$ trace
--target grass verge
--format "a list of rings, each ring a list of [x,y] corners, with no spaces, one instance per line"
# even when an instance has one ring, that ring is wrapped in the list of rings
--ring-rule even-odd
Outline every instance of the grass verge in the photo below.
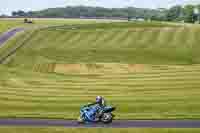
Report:
[[[102,128],[94,129],[78,128],[80,129],[72,128],[61,128],[57,127],[51,128],[42,128],[24,127],[0,127],[0,132],[5,133],[70,133],[68,132],[73,133],[113,133],[111,132],[116,133],[190,133],[199,133],[200,131],[200,129],[156,129],[150,128],[142,129],[138,128],[134,129],[106,129]]]

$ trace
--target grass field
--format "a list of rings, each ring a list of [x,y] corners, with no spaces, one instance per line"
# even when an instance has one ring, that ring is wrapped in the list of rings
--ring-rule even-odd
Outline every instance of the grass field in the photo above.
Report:
[[[76,119],[78,115],[80,106],[93,101],[96,95],[100,95],[105,96],[108,101],[108,103],[118,107],[116,112],[117,116],[116,119],[196,119],[200,118],[199,114],[200,110],[199,98],[200,90],[199,92],[200,82],[199,84],[200,76],[200,66],[187,67],[176,69],[170,68],[163,70],[159,67],[154,70],[150,70],[147,72],[116,74],[92,74],[94,73],[86,74],[69,74],[65,75],[61,74],[44,74],[32,72],[32,73],[16,69],[12,69],[5,71],[5,69],[1,67],[0,87],[1,85],[0,94],[0,103],[1,107],[0,114],[1,117],[24,117],[45,118]]]
[[[22,21],[17,20],[13,21],[9,21],[0,19],[0,34],[7,31],[12,28],[20,26],[24,25],[20,22]]]
[[[200,27],[176,27],[152,26],[148,27],[144,28],[141,26],[134,27],[133,24],[124,24],[124,28],[121,26],[111,26],[113,24],[107,24],[107,26],[99,28],[101,26],[96,26],[88,28],[83,27],[83,28],[72,29],[66,28],[54,28],[46,29],[35,32],[31,39],[24,42],[27,45],[17,52],[15,56],[7,65],[13,66],[17,66],[30,67],[36,64],[47,63],[93,63],[111,63],[115,62],[119,63],[140,64],[198,64],[200,61],[200,56],[198,51],[199,47],[199,39],[198,35],[200,32]],[[110,27],[105,29],[109,25]]]
[[[54,19],[36,18],[28,19],[33,21],[33,24],[25,24],[23,23],[24,19],[22,18],[0,18],[0,34],[9,30],[10,29],[18,27],[35,28],[41,27],[52,26],[70,25],[73,24],[87,24],[103,22],[105,23],[110,22],[112,22],[112,20],[98,20],[80,19]]]
[[[108,103],[118,107],[116,113],[117,119],[200,119],[200,96],[200,70],[199,39],[198,35],[200,31],[199,26],[177,26],[165,25],[157,23],[109,23],[107,24],[83,24],[85,25],[76,24],[65,26],[58,26],[35,31],[20,35],[10,40],[5,47],[0,48],[0,57],[5,55],[14,47],[22,44],[25,45],[3,63],[6,65],[0,67],[0,104],[2,108],[0,110],[0,117],[23,117],[73,119],[77,118],[80,106],[88,102],[92,102],[97,95],[105,96],[108,101]],[[56,71],[46,71],[45,74],[43,69],[52,69],[46,64],[58,64]],[[82,64],[87,67],[76,67]],[[79,71],[68,71],[75,68]]]
[[[200,131],[199,129],[153,129],[149,128],[145,129],[83,129],[85,128],[77,129],[73,129],[59,128],[53,127],[55,128],[40,128],[22,127],[1,127],[0,130],[0,132],[9,133],[70,133],[68,132],[73,133],[107,133],[134,133],[132,132],[137,133],[188,133],[190,132],[195,133],[199,133]]]

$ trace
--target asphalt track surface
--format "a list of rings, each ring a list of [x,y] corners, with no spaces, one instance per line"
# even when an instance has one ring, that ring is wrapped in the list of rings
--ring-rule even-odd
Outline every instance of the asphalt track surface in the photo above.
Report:
[[[24,30],[24,28],[17,28],[13,29],[9,31],[2,34],[0,34],[0,46],[1,46],[8,40],[12,37],[17,33]]]
[[[117,120],[110,124],[103,124],[99,123],[93,124],[81,124],[76,121],[68,120],[57,120],[39,119],[0,119],[0,126],[25,126],[44,127],[53,127],[57,126],[59,127],[78,128],[200,128],[200,120]]]

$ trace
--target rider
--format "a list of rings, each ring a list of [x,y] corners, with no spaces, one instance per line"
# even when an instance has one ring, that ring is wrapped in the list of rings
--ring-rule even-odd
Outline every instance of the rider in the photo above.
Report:
[[[100,107],[104,107],[106,103],[105,104],[105,99],[101,96],[97,96],[96,99],[97,100],[93,103],[91,103],[87,105],[88,107],[96,105],[99,105]]]
[[[97,96],[96,99],[97,100],[93,103],[91,103],[87,105],[88,107],[97,105],[101,107],[102,108],[104,108],[106,105],[104,98],[101,96]],[[103,110],[98,110],[100,111],[95,114],[96,116],[95,115],[96,119],[95,121],[98,121],[100,116],[101,116],[103,112],[101,111]]]

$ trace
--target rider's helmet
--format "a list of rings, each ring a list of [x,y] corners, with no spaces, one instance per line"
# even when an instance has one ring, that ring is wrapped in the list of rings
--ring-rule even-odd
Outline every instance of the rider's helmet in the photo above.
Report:
[[[101,104],[103,103],[103,97],[101,96],[97,96],[96,99],[96,103]]]

